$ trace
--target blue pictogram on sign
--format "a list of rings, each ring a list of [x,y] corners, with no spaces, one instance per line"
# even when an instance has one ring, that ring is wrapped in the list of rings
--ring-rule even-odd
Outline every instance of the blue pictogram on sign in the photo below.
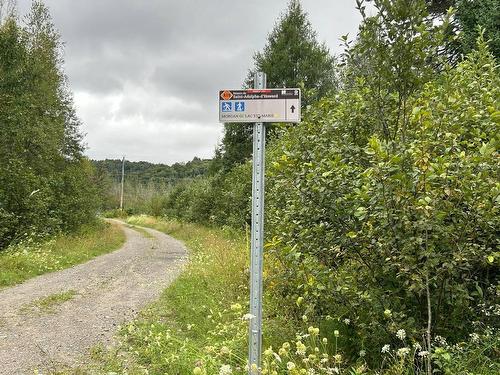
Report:
[[[235,111],[240,112],[244,112],[245,110],[245,102],[235,102]]]
[[[221,105],[222,112],[231,112],[232,110],[232,102],[230,102],[224,101],[226,102],[222,102]]]

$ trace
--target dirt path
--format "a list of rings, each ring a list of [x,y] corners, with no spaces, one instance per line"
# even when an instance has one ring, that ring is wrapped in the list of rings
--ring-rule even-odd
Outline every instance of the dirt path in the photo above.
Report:
[[[96,258],[86,263],[64,270],[34,278],[22,284],[0,291],[0,375],[33,374],[36,368],[44,374],[62,365],[77,365],[83,363],[89,348],[98,343],[110,344],[119,324],[134,318],[137,312],[149,302],[157,298],[163,289],[179,274],[186,259],[186,251],[182,243],[160,232],[150,229],[145,229],[152,238],[124,226],[127,240],[124,246],[119,250]],[[53,312],[39,311],[30,306],[38,299],[69,291],[74,294],[70,299],[55,306]]]

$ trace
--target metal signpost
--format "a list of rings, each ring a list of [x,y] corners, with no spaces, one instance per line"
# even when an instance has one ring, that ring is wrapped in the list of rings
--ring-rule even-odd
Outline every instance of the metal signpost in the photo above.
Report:
[[[262,297],[263,289],[262,284],[263,256],[264,218],[264,183],[265,161],[265,122],[300,122],[300,89],[266,89],[266,74],[258,71],[254,77],[254,90],[223,90],[219,92],[219,116],[220,122],[251,122],[257,120],[261,122],[255,122],[253,136],[253,165],[252,188],[252,222],[251,245],[250,280],[250,308],[249,341],[249,375],[255,375],[260,373],[262,341]]]

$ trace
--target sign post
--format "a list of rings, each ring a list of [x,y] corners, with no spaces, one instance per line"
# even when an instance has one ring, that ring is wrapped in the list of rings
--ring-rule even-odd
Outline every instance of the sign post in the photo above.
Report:
[[[264,184],[265,162],[265,126],[263,122],[258,122],[254,124],[253,141],[253,166],[252,189],[252,217],[251,240],[250,279],[250,311],[251,317],[249,327],[249,375],[258,374],[258,368],[260,365],[260,360],[262,344],[262,298],[263,288],[262,284],[264,217]],[[257,72],[254,77],[254,86],[257,90],[266,88],[266,75],[262,72]]]
[[[219,91],[219,122],[255,122],[253,130],[253,165],[252,188],[252,216],[250,274],[250,310],[249,339],[249,375],[256,375],[260,373],[262,345],[262,336],[263,252],[264,228],[264,184],[265,162],[265,122],[300,122],[301,111],[300,98],[300,89],[266,89],[266,74],[258,71],[254,77],[254,89],[244,90],[225,90]]]

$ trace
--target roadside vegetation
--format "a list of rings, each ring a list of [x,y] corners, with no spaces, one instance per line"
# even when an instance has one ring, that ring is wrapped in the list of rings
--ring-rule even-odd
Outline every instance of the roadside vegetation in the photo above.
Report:
[[[270,87],[302,87],[304,102],[302,123],[294,125],[276,124],[268,126],[266,212],[264,346],[261,374],[497,375],[500,371],[500,215],[499,152],[500,98],[498,0],[355,0],[362,19],[357,37],[343,36],[344,53],[334,58],[318,39],[298,0],[291,1],[271,32],[263,50],[255,54],[253,67],[242,81],[249,88],[253,72],[265,70]],[[127,220],[132,225],[151,227],[183,240],[190,249],[191,263],[160,299],[122,329],[115,350],[94,349],[95,373],[228,375],[246,373],[246,342],[248,322],[248,232],[251,186],[251,125],[226,124],[222,142],[211,162],[195,160],[189,165],[172,167],[131,164],[141,174],[127,181],[125,211],[109,211],[105,215],[146,213],[159,217],[133,216]],[[79,127],[62,69],[61,44],[45,7],[36,1],[25,24],[11,15],[0,19],[0,250],[0,286],[12,285],[43,273],[64,268],[121,246],[124,234],[114,225],[95,224],[95,213],[117,207],[116,161],[96,162],[98,172],[84,156]],[[56,303],[70,296],[55,296],[42,304]],[[369,2],[375,11],[366,11]]]
[[[43,240],[39,238],[36,240],[30,239],[11,246],[0,253],[0,288],[14,285],[36,276],[70,267],[77,264],[82,263],[95,257],[112,251],[121,247],[125,241],[125,234],[118,224],[111,224],[104,222],[98,221],[92,224],[81,227],[77,232],[70,234],[63,234],[51,236]]]
[[[303,88],[307,102],[300,125],[272,124],[268,132],[266,206],[266,348],[263,373],[290,374],[495,374],[500,371],[499,326],[500,304],[499,207],[500,201],[498,139],[500,119],[500,76],[498,70],[498,27],[491,18],[499,9],[498,1],[370,1],[376,12],[368,14],[365,1],[358,0],[356,5],[363,19],[356,38],[341,37],[346,49],[336,60],[334,75],[324,74],[314,81],[292,80],[285,71],[265,70],[272,81]],[[249,222],[251,181],[250,133],[247,128],[227,125],[222,145],[216,152],[211,176],[174,188],[165,198],[160,215],[172,219],[243,231]],[[325,57],[315,37],[298,1],[291,1],[288,9],[279,19],[262,53],[256,54],[254,71],[284,62],[299,44],[303,47],[295,67],[310,66]],[[201,352],[197,363],[188,350],[175,353],[176,363],[191,363],[195,374],[244,373],[245,346],[231,335],[233,346],[207,331],[207,345],[213,353]],[[245,312],[244,297],[224,304],[226,310],[212,325],[217,331],[245,335],[246,330],[237,328],[243,315],[231,311],[231,304],[240,304]],[[157,344],[168,359],[171,347],[185,347],[165,341]],[[327,91],[315,96],[325,79],[330,80]],[[177,371],[175,367],[161,367],[153,373]],[[271,339],[276,332],[287,344]],[[224,317],[234,313],[234,326]],[[154,367],[143,362],[148,371]]]
[[[246,374],[248,316],[248,240],[244,234],[227,228],[220,229],[145,216],[135,216],[128,219],[128,223],[160,230],[185,242],[189,250],[190,262],[184,272],[163,294],[160,299],[141,312],[138,318],[122,327],[117,337],[118,345],[112,348],[95,347],[92,351],[92,362],[90,366],[61,373],[82,374],[93,373],[142,374]],[[369,364],[365,346],[354,355],[345,355],[353,335],[355,322],[330,316],[320,322],[312,320],[315,315],[305,313],[297,320],[294,315],[296,310],[305,307],[303,297],[295,300],[295,309],[285,308],[281,297],[274,294],[272,281],[267,278],[265,289],[263,374],[416,374],[425,370],[423,361],[425,349],[412,344],[407,331],[401,328],[394,333],[394,340],[382,347],[380,353],[383,360],[376,365]],[[498,336],[486,331],[481,334],[472,335],[468,340],[454,345],[447,342],[444,337],[435,337],[433,358],[437,366],[437,373],[452,374],[497,374],[500,367],[493,357],[498,344]],[[272,273],[272,259],[266,258],[265,275]]]
[[[175,186],[189,184],[208,175],[211,160],[203,160],[196,157],[191,161],[184,163],[175,163],[171,165],[149,163],[144,161],[136,162],[125,160],[124,169],[124,211],[128,216],[137,213],[145,213],[156,216],[162,215],[166,197]],[[100,192],[102,199],[101,208],[107,216],[119,216],[124,213],[116,210],[120,203],[121,182],[122,160],[107,160],[93,160],[92,162],[99,180]]]
[[[153,303],[139,315],[137,319],[123,326],[118,336],[119,345],[111,350],[100,347],[92,349],[93,366],[74,370],[70,373],[106,373],[110,372],[136,374],[191,374],[196,367],[204,368],[203,373],[218,374],[222,363],[230,365],[237,371],[244,372],[247,354],[248,304],[248,252],[249,240],[245,234],[230,228],[219,229],[171,220],[166,220],[143,215],[128,218],[126,222],[132,225],[152,228],[163,232],[183,241],[188,246],[190,261],[184,272],[167,288],[158,301]],[[279,303],[266,296],[266,345],[281,345],[283,338],[294,334],[293,321],[288,319],[285,313],[280,312]]]
[[[247,303],[247,242],[244,235],[231,229],[210,229],[204,226],[154,218],[147,216],[132,216],[126,222],[132,225],[152,228],[168,234],[184,242],[188,247],[190,260],[185,270],[162,295],[160,299],[141,312],[137,319],[122,327],[118,338],[120,342],[112,353],[101,348],[95,348],[92,353],[97,367],[87,370],[105,373],[111,371],[122,373],[126,369],[131,373],[145,373],[145,368],[151,373],[189,374],[193,371],[194,365],[204,354],[209,346],[215,345],[213,350],[219,350],[219,342],[233,349],[233,355],[242,363],[245,357],[245,335],[247,322],[239,320]],[[230,322],[232,326],[224,327],[225,322]],[[231,356],[226,352],[227,359]]]
[[[15,2],[8,0],[0,0],[0,137],[2,141],[0,145],[0,251],[11,245],[41,235],[76,231],[80,226],[94,221],[99,204],[98,186],[92,166],[83,154],[84,148],[80,131],[80,122],[75,113],[71,94],[63,68],[63,44],[53,24],[48,10],[42,2],[34,1],[28,15],[21,21],[16,15]]]

